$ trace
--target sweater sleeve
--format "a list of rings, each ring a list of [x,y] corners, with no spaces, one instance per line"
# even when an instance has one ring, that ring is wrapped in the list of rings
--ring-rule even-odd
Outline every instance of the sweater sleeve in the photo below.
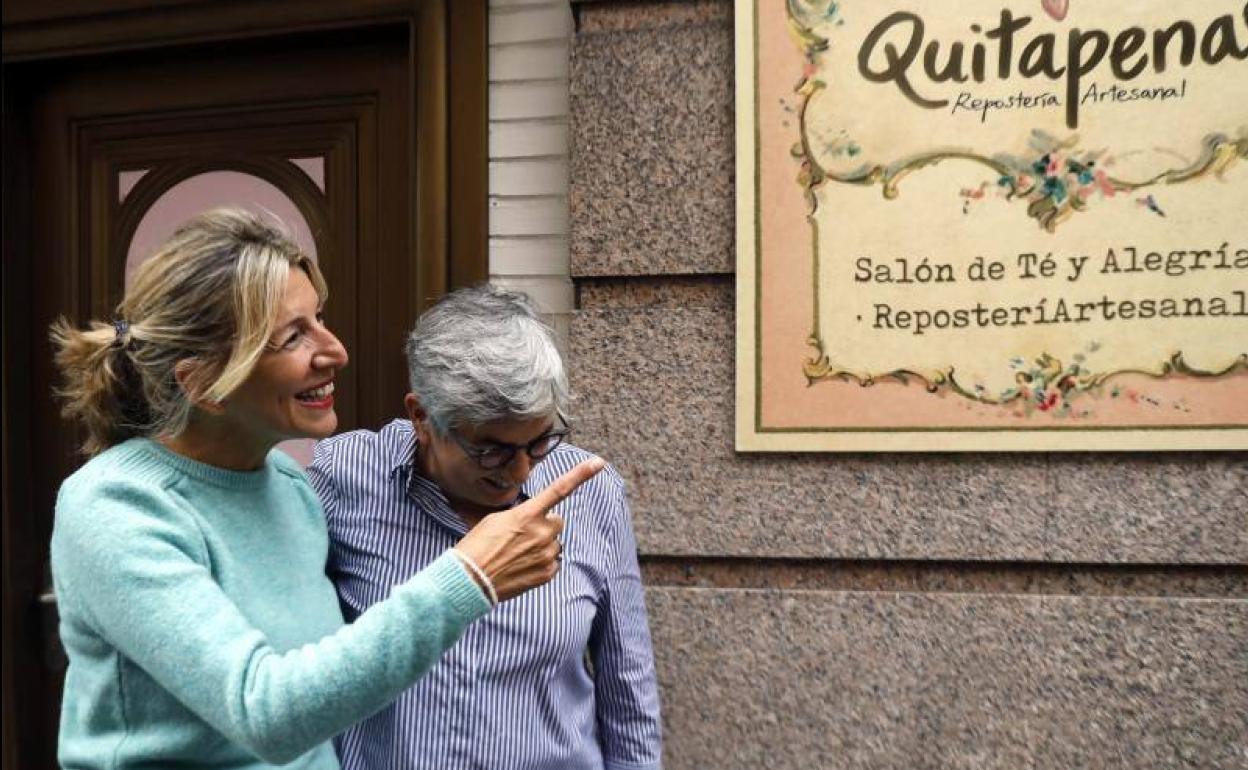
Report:
[[[384,706],[423,674],[459,638],[468,623],[489,611],[488,602],[449,551],[350,624],[314,643],[279,653],[221,589],[209,570],[206,549],[193,518],[165,490],[124,480],[110,480],[96,483],[88,495],[62,489],[51,549],[59,597],[96,633],[217,730],[265,761],[281,764],[290,761]]]

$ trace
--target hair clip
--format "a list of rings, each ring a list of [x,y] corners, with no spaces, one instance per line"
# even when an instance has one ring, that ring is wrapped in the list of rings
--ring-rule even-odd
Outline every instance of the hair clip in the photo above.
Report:
[[[112,343],[112,347],[124,347],[129,341],[128,337],[129,329],[129,325],[127,321],[123,320],[114,320],[112,323],[115,333],[115,337]]]

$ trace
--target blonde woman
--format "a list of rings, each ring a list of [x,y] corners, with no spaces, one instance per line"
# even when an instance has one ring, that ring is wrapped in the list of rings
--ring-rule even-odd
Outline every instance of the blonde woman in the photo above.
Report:
[[[561,519],[546,512],[602,467],[602,460],[587,460],[524,505],[475,529],[423,571],[392,588],[388,598],[345,626],[334,589],[326,576],[327,534],[322,511],[300,468],[273,447],[283,439],[328,437],[335,429],[334,376],[347,362],[347,352],[321,319],[327,291],[317,267],[279,229],[248,212],[224,209],[207,213],[183,226],[139,271],[113,322],[79,330],[60,320],[51,331],[65,383],[66,415],[83,424],[89,461],[63,484],[58,499],[52,545],[53,576],[69,664],[63,700],[59,753],[64,768],[338,768],[328,739],[381,707],[417,680],[472,622],[495,605],[549,580],[559,569]]]

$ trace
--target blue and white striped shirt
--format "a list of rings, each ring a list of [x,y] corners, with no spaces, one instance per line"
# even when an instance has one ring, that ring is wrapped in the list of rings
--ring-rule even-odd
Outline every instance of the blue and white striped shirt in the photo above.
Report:
[[[661,743],[659,708],[650,638],[632,528],[622,480],[610,466],[581,487],[558,508],[564,519],[562,569],[551,583],[504,603],[473,625],[425,677],[390,706],[341,735],[335,742],[345,770],[640,770],[660,767]],[[412,471],[415,436],[408,420],[395,420],[379,432],[353,431],[319,443],[307,472],[325,507],[331,539],[329,569],[348,622],[388,595],[392,587],[425,567],[465,535],[468,529],[435,484]],[[534,469],[522,490],[531,496],[590,454],[563,444]]]

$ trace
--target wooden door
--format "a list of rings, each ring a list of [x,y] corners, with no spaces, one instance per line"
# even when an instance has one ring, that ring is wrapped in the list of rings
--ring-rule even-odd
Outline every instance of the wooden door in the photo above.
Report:
[[[406,382],[401,340],[418,311],[449,288],[485,277],[484,65],[479,83],[462,83],[462,65],[451,65],[452,42],[484,54],[483,10],[477,14],[481,34],[455,37],[446,10],[434,2],[374,8],[378,19],[340,18],[336,4],[301,3],[298,20],[272,10],[293,9],[293,4],[257,3],[205,15],[201,3],[185,2],[163,10],[118,12],[115,24],[42,18],[35,7],[17,24],[5,4],[5,54],[4,95],[4,653],[4,768],[53,768],[63,661],[56,635],[55,597],[50,594],[47,547],[56,488],[82,461],[75,451],[81,437],[58,417],[46,329],[58,314],[79,322],[111,318],[131,270],[153,234],[174,224],[160,219],[197,201],[281,208],[300,225],[331,287],[326,319],[351,352],[351,365],[338,377],[337,401],[341,428],[372,427],[399,413]],[[148,13],[159,18],[166,42],[126,27]],[[65,30],[48,52],[38,48],[48,29]],[[309,6],[323,13],[314,25],[306,18]],[[448,97],[457,88],[466,105]],[[82,46],[106,48],[81,55]]]

